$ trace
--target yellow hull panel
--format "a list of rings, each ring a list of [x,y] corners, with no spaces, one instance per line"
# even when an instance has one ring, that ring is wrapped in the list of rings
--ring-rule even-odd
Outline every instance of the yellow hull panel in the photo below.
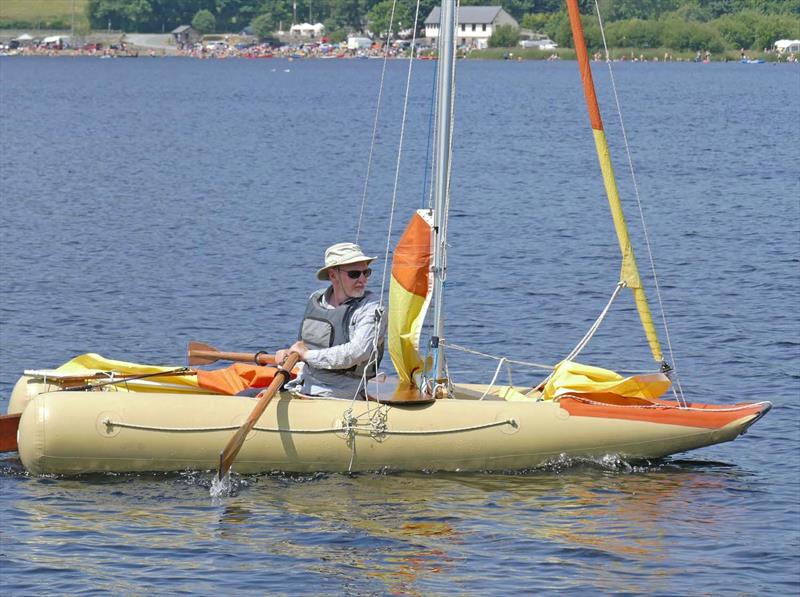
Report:
[[[363,402],[298,398],[282,394],[271,403],[237,457],[233,469],[238,473],[394,470],[433,470],[458,471],[520,470],[538,467],[562,456],[591,458],[614,454],[627,458],[656,458],[734,439],[770,408],[755,414],[751,411],[717,429],[593,416],[574,416],[557,401],[511,402],[500,400],[445,399],[424,405],[394,406]],[[255,398],[196,394],[121,392],[57,392],[37,394],[25,405],[18,432],[19,453],[24,467],[33,474],[60,473],[215,470],[221,450],[255,405]]]

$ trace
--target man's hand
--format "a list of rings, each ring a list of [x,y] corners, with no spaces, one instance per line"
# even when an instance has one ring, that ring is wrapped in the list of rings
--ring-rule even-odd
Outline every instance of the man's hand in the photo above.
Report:
[[[284,362],[285,358],[287,357],[290,352],[295,352],[299,354],[301,360],[304,360],[308,349],[301,339],[293,344],[290,348],[286,349],[281,349],[276,352],[276,363],[280,364]]]

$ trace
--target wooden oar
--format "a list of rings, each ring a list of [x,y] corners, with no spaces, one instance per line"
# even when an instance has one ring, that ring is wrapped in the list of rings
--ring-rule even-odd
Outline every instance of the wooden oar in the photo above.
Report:
[[[240,450],[247,436],[263,413],[276,393],[290,377],[290,372],[300,359],[300,355],[292,351],[279,367],[276,374],[268,388],[261,392],[259,400],[247,419],[228,443],[220,455],[220,463],[218,475],[219,481],[223,480]]]
[[[0,452],[10,452],[18,450],[17,437],[17,432],[21,414],[17,413],[14,414],[0,415]]]
[[[220,360],[255,363],[259,365],[275,365],[275,356],[264,352],[250,353],[228,352],[220,351],[210,345],[194,341],[191,341],[188,346],[188,365],[201,365],[210,364]]]

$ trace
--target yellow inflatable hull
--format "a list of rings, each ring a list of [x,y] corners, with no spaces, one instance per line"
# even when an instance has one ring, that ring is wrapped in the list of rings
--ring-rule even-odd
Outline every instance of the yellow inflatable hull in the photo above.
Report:
[[[487,471],[532,469],[564,456],[595,458],[611,454],[630,459],[656,458],[734,439],[771,408],[769,402],[718,408],[692,404],[688,410],[665,404],[640,409],[577,398],[548,401],[509,402],[490,395],[487,399],[443,399],[423,405],[394,406],[375,403],[317,399],[300,399],[284,393],[273,400],[245,442],[232,468],[238,473],[397,470]],[[215,470],[221,450],[252,410],[257,399],[198,393],[87,391],[54,391],[22,378],[9,406],[23,410],[18,432],[19,455],[25,468],[33,474],[108,472]]]

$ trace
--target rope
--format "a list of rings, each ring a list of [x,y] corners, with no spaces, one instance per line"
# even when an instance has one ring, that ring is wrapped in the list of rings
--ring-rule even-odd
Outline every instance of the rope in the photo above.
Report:
[[[361,205],[359,215],[355,242],[358,244],[367,198],[368,185],[371,173],[371,168],[374,149],[376,143],[377,131],[382,100],[385,77],[388,61],[388,50],[391,37],[394,14],[397,0],[393,1],[386,43],[384,47],[384,58],[381,73],[379,88],[369,152]]]
[[[615,80],[602,19],[598,2],[595,0],[595,7],[597,15],[608,67],[611,85],[617,110],[627,160],[642,228],[652,274],[654,282],[654,287],[664,329],[666,342],[672,369],[672,374],[674,378],[673,392],[677,400],[685,405],[686,401],[681,385],[673,350],[664,306],[647,226],[644,216],[640,193],[631,154]]]
[[[422,435],[445,434],[479,430],[504,425],[519,426],[515,419],[511,419],[467,426],[443,429],[421,430],[392,430],[385,427],[385,421],[375,423],[371,420],[369,425],[357,423],[357,417],[343,418],[342,426],[337,427],[314,429],[286,429],[255,426],[252,430],[273,433],[319,434],[344,432],[350,435],[360,431],[367,432],[370,436],[383,435]],[[240,426],[236,425],[215,427],[164,427],[125,423],[104,418],[103,423],[110,428],[115,427],[146,431],[152,431],[176,433],[195,433],[239,430]]]
[[[568,355],[565,360],[573,360],[585,347],[594,335],[605,318],[611,306],[623,288],[626,286],[626,282],[619,282],[607,304],[601,313],[584,336]]]
[[[389,255],[391,251],[391,245],[393,225],[397,201],[403,145],[407,118],[412,75],[414,59],[412,50],[409,60],[401,121],[400,134],[399,138],[395,172],[388,227],[384,257],[383,272],[381,284],[380,301],[381,308],[383,305],[383,300],[389,269]],[[412,48],[415,47],[417,24],[419,13],[419,0],[418,0],[416,9],[414,25],[414,32],[412,40]],[[392,19],[394,14],[394,5],[393,3],[392,14]]]
[[[453,343],[449,342],[442,342],[442,344],[446,344],[447,347],[467,353],[488,358],[495,360],[504,360],[508,363],[517,364],[539,369],[552,370],[554,366],[512,359],[504,357],[488,354]]]
[[[453,152],[455,120],[456,76],[457,49],[458,45],[457,41],[458,13],[460,9],[460,0],[456,4],[456,9],[453,15],[454,22],[453,51],[454,58],[451,73],[450,116],[450,125],[447,179],[445,197],[444,216],[441,220],[443,229],[440,239],[442,247],[442,259],[440,276],[442,277],[443,287],[446,280],[447,268],[447,233],[448,229],[447,222],[450,210]]]
[[[572,360],[582,351],[594,335],[602,322],[605,318],[611,306],[621,291],[626,286],[625,282],[619,282],[616,287],[606,306],[584,336],[567,356],[564,360]],[[545,379],[536,386],[537,388],[542,387],[552,378],[554,372],[551,372]]]
[[[489,385],[486,390],[483,394],[478,400],[483,400],[493,388],[498,376],[505,361],[505,358],[501,358],[499,361],[493,377]]]
[[[403,105],[394,180],[382,272],[381,286],[379,294],[379,311],[376,315],[376,322],[372,350],[368,362],[356,391],[351,402],[356,402],[362,390],[366,396],[367,384],[367,379],[366,375],[370,365],[374,364],[377,370],[378,348],[381,334],[382,320],[385,313],[384,308],[384,299],[388,275],[390,271],[389,256],[391,251],[392,233],[397,202],[401,164],[407,118],[414,59],[413,51],[416,46],[416,34],[419,15],[419,0],[417,0],[409,61]],[[392,31],[397,0],[394,0],[391,11],[387,39],[385,48],[379,95],[379,106],[384,84],[384,80],[388,58],[388,52]],[[356,238],[358,243],[366,201],[369,170],[369,165],[365,185]],[[375,140],[379,111],[378,107],[373,128],[373,146]],[[373,149],[371,145],[369,163],[371,163]]]
[[[414,49],[416,45],[416,38],[420,1],[417,0],[411,46],[403,105],[393,188],[390,209],[382,272],[381,285],[379,296],[379,311],[376,315],[376,322],[371,353],[357,389],[351,401],[351,408],[362,392],[366,395],[367,391],[367,372],[373,363],[377,370],[378,350],[382,326],[382,320],[385,314],[384,303],[387,281],[390,272],[389,257],[391,250],[393,228],[397,202],[402,156],[407,118],[414,59]],[[388,59],[388,47],[392,30],[396,4],[395,0],[392,7],[384,59],[383,71],[381,79],[381,90],[383,86],[383,77]],[[362,203],[361,213],[358,226],[357,239],[360,232],[362,218],[366,202],[366,184],[365,193]],[[377,125],[377,114],[375,126]]]
[[[448,429],[424,430],[387,430],[386,435],[417,435],[446,434],[479,430],[499,426],[508,425],[517,428],[519,423],[514,419],[503,420],[487,423]]]
[[[432,155],[433,135],[433,129],[436,112],[435,92],[436,86],[438,66],[438,59],[434,66],[434,71],[432,79],[431,100],[428,123],[428,142],[426,145],[426,155],[424,163],[425,167],[424,173],[422,195],[420,204],[420,208],[433,209],[433,176],[434,160]],[[424,200],[427,193],[427,206]],[[429,178],[430,174],[430,185],[428,184]]]
[[[214,427],[174,427],[152,426],[120,422],[109,419],[104,419],[103,422],[107,427],[115,427],[132,429],[146,431],[154,431],[176,433],[199,433],[208,432],[231,431],[237,430],[242,426],[238,425],[234,425]],[[253,430],[268,432],[295,433],[307,434],[326,433],[343,430],[341,428],[307,429],[290,429],[270,428],[254,426]]]

